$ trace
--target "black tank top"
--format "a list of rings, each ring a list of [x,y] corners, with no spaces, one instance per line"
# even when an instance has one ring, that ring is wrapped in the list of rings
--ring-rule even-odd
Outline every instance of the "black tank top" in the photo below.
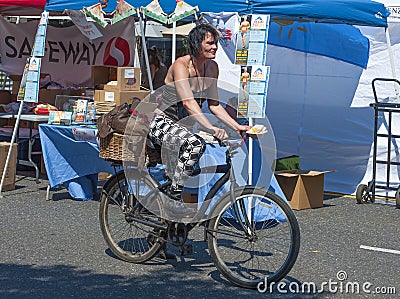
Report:
[[[187,110],[183,105],[181,100],[179,97],[173,84],[163,86],[162,100],[157,107],[161,110],[170,118],[175,121],[179,121],[189,116],[189,112]],[[193,91],[193,96],[201,109],[203,102],[207,99],[202,96],[206,93],[207,95],[206,91]],[[190,125],[192,124],[187,124]]]

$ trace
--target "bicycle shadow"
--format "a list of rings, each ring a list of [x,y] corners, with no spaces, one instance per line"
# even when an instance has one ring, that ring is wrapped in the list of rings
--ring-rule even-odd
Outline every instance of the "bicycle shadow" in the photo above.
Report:
[[[200,240],[196,240],[192,242],[194,253],[191,255],[181,257],[180,261],[169,262],[169,264],[173,266],[175,271],[187,271],[203,272],[208,271],[207,276],[208,276],[217,283],[225,287],[232,287],[233,285],[230,281],[226,279],[216,267],[213,262],[208,252],[208,246],[206,241]],[[277,297],[282,298],[299,298],[299,294],[280,294],[277,286],[278,285],[272,285],[268,290],[268,298],[275,298],[274,294],[279,294]],[[280,280],[287,285],[293,284],[301,286],[303,283],[294,277],[287,275],[284,279]],[[301,294],[301,298],[318,298],[322,294]],[[265,295],[264,293],[258,292],[261,295]]]
[[[143,264],[152,265],[165,265],[168,260],[163,259],[157,256],[148,261]],[[126,262],[125,261],[116,256],[108,247],[104,252],[110,257],[120,261]]]
[[[232,283],[224,277],[214,264],[210,255],[208,251],[208,245],[206,241],[197,239],[188,242],[193,246],[193,253],[189,255],[179,256],[178,260],[174,261],[169,259],[166,263],[172,265],[175,271],[188,271],[201,272],[208,271],[207,275],[214,280],[214,281],[227,287],[231,287]],[[301,282],[295,278],[291,276],[287,275],[282,281],[286,281],[286,284],[295,283],[301,286]],[[172,252],[176,254],[178,252],[175,246],[175,250],[168,249]],[[301,297],[304,298],[311,297],[315,298],[315,295],[311,296],[306,295]],[[277,293],[276,286],[270,291]],[[237,251],[239,248],[233,246],[232,248],[236,248]]]
[[[234,285],[221,274],[214,264],[208,250],[208,245],[204,238],[204,227],[198,227],[190,233],[186,244],[192,245],[193,250],[192,254],[180,255],[179,247],[167,244],[167,249],[168,253],[174,254],[177,259],[170,259],[166,260],[155,257],[151,260],[142,264],[145,266],[171,266],[172,273],[186,273],[190,276],[192,272],[194,277],[196,273],[203,273],[213,280],[217,285],[221,285],[222,289],[228,289],[237,287]],[[281,294],[275,285],[268,288],[267,293],[269,298],[275,298],[275,296],[281,298],[299,298],[299,294]],[[288,275],[281,281],[288,285],[292,283],[300,286],[302,282],[292,276]],[[318,298],[322,294],[301,294],[301,298]],[[112,253],[110,249],[106,249],[105,251],[107,255],[118,260],[121,260]],[[257,294],[265,297],[266,293],[257,292],[257,290],[251,290],[253,299]],[[246,289],[239,288],[239,290],[244,290]]]

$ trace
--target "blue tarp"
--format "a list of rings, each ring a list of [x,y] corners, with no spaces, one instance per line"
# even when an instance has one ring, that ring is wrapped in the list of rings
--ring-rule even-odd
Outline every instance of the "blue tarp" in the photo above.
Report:
[[[358,28],[345,24],[327,24],[304,22],[282,22],[274,21],[270,23],[268,39],[268,44],[313,54],[320,55],[336,59],[362,67],[366,68],[368,62],[370,45],[368,38],[363,35]]]
[[[211,12],[234,11],[240,13],[269,14],[274,17],[297,20],[315,21],[333,23],[344,23],[354,25],[363,25],[381,27],[387,27],[387,18],[389,12],[382,3],[366,0],[224,0],[220,1],[206,0],[201,1],[195,0],[185,0],[188,4],[199,7],[199,12]],[[47,0],[45,9],[49,11],[58,11],[62,12],[65,9],[70,9],[79,10],[97,3],[97,1],[89,0],[71,0],[67,2],[63,0]],[[165,13],[169,14],[174,11],[176,4],[175,0],[158,0]],[[134,7],[146,6],[152,0],[126,0]],[[117,0],[109,0],[107,7],[103,10],[110,13],[115,9]]]

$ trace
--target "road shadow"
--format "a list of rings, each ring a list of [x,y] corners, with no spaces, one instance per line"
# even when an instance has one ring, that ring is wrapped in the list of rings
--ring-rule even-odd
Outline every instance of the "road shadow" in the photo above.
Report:
[[[289,275],[285,277],[281,282],[285,285],[286,295],[279,290],[277,284],[270,287],[263,293],[256,290],[251,290],[238,287],[227,280],[217,269],[208,253],[208,246],[206,241],[200,240],[188,240],[188,244],[193,245],[193,253],[181,256],[177,247],[170,245],[167,246],[168,252],[176,255],[176,259],[161,259],[157,257],[143,264],[143,267],[149,266],[153,267],[159,265],[168,265],[172,266],[172,271],[158,270],[151,272],[150,277],[145,280],[148,284],[157,283],[157,287],[163,288],[174,291],[162,294],[167,298],[184,297],[182,298],[191,297],[196,293],[195,298],[243,298],[246,296],[252,296],[249,298],[322,298],[323,294],[298,293],[294,294],[287,291],[289,283],[297,286],[301,289],[302,282]],[[196,280],[188,284],[188,277],[198,277],[199,272],[206,277],[210,277],[215,283]],[[105,251],[108,256],[120,260],[107,248]],[[165,285],[163,287],[157,279],[161,279]],[[157,297],[154,292],[150,298]],[[139,283],[143,288],[143,282]]]
[[[261,294],[254,290],[244,289],[225,284],[217,288],[208,281],[193,280],[188,284],[187,272],[180,272],[172,273],[167,269],[162,269],[146,274],[137,273],[132,277],[95,273],[89,270],[83,270],[72,266],[62,265],[43,267],[32,265],[0,264],[1,277],[0,282],[0,297],[9,299],[20,298],[39,298],[43,299],[66,298],[169,298],[211,298],[244,298],[244,296],[251,296],[251,298],[265,298],[266,294]],[[280,295],[276,297],[272,294],[267,298],[296,298],[296,296]],[[211,273],[215,277],[215,270]]]

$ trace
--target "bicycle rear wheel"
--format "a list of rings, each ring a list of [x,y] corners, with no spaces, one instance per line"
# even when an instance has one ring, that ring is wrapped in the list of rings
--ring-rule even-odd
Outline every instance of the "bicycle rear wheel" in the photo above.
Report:
[[[135,263],[142,263],[148,261],[158,253],[164,245],[165,241],[164,237],[165,233],[162,229],[156,228],[148,224],[163,225],[163,221],[143,207],[138,200],[157,186],[147,177],[139,174],[132,176],[131,170],[129,182],[126,180],[124,171],[121,171],[110,178],[103,188],[99,212],[100,225],[103,236],[107,244],[113,253],[122,260]],[[153,204],[158,204],[156,198]]]
[[[207,228],[208,247],[213,261],[220,272],[231,282],[244,288],[256,288],[261,283],[276,282],[286,276],[293,266],[297,258],[300,244],[300,230],[295,215],[287,203],[275,194],[267,190],[255,187],[241,187],[234,190],[235,200],[233,204],[228,193],[215,207],[219,215],[211,219]],[[245,216],[252,221],[245,221]]]

